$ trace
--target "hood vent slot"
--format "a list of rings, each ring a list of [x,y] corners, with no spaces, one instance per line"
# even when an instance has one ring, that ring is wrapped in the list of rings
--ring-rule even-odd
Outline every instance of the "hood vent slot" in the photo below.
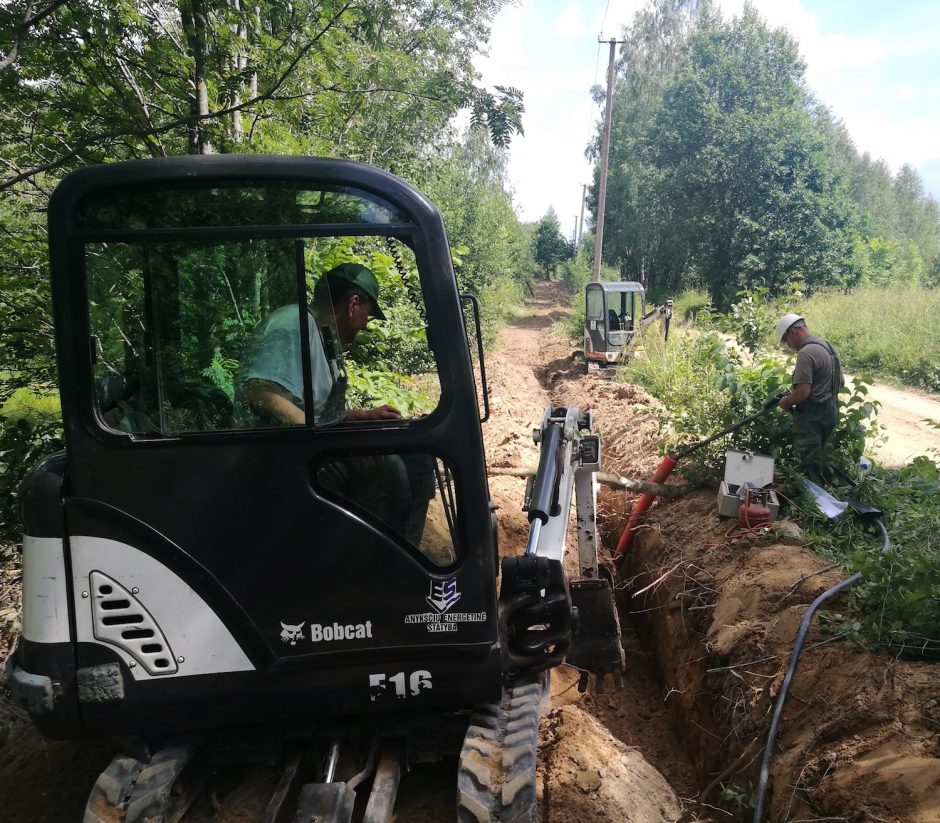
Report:
[[[160,627],[136,596],[112,578],[99,571],[92,571],[89,576],[94,635],[97,640],[114,646],[125,652],[151,675],[162,675],[175,673],[179,667]]]

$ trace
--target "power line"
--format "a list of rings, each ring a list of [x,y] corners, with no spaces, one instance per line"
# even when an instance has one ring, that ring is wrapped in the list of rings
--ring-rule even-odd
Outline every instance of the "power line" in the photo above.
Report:
[[[616,46],[625,42],[612,37],[608,42],[610,49],[607,79],[607,89],[604,126],[600,159],[598,201],[595,218],[595,244],[592,277],[592,282],[599,282],[604,226],[606,199],[608,160],[612,119],[613,94]]]
[[[607,2],[602,20],[599,34],[599,38],[602,37],[607,14],[609,10],[610,0],[607,0]],[[596,83],[596,76],[595,81]]]

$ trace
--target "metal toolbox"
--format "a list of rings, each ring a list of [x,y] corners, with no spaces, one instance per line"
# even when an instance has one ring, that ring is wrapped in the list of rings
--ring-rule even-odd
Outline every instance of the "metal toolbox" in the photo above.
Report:
[[[761,493],[760,505],[765,505],[770,511],[772,520],[776,519],[779,509],[779,501],[773,490],[763,488],[773,482],[774,461],[772,457],[748,452],[729,450],[726,454],[726,460],[724,478],[720,484],[718,494],[718,512],[721,517],[737,517],[739,508],[743,502],[746,488],[758,489]]]

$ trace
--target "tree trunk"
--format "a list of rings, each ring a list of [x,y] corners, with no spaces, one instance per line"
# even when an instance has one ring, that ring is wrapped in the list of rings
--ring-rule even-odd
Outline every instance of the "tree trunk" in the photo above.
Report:
[[[187,43],[192,61],[190,110],[193,118],[189,126],[189,154],[208,154],[213,152],[212,146],[205,134],[206,118],[209,114],[207,76],[207,32],[208,24],[205,6],[202,0],[183,0],[180,5],[180,11]]]

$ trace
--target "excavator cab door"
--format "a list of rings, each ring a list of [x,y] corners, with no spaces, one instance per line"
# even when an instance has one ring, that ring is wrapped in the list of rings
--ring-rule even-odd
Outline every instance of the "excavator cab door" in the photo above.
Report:
[[[598,283],[591,283],[586,286],[585,299],[584,353],[589,362],[606,362],[606,354],[608,350],[608,343],[609,321],[606,297],[602,285]]]
[[[58,711],[67,703],[87,733],[136,733],[337,714],[468,707],[499,695],[501,672],[496,611],[496,554],[473,372],[447,239],[438,210],[399,178],[361,164],[311,158],[216,156],[161,159],[84,168],[66,178],[50,200],[50,253],[67,459],[60,493],[26,502],[29,611],[19,658],[25,672],[63,683],[45,728],[63,734]],[[368,268],[377,280],[344,299],[326,273],[348,263]],[[386,403],[401,415],[358,419],[348,410],[365,412]]]

